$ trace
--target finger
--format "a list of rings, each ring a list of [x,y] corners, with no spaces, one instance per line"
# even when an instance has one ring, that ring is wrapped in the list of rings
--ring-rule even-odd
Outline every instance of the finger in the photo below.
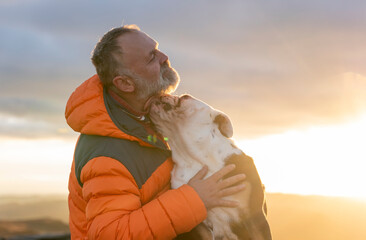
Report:
[[[205,177],[208,171],[208,166],[206,165],[204,165],[202,169],[197,172],[191,179],[192,180],[201,179]]]
[[[220,170],[214,173],[214,174],[209,178],[214,180],[217,181],[233,170],[234,170],[236,166],[234,164],[230,164],[226,166]]]
[[[246,177],[246,175],[244,174],[237,174],[239,175],[232,176],[223,180],[220,182],[219,183],[219,188],[224,189],[222,188],[226,188],[232,185],[239,183],[239,182],[244,180]]]
[[[241,191],[245,189],[245,184],[241,184],[236,186],[226,188],[222,190],[218,193],[218,196],[222,197],[232,195]]]
[[[239,206],[239,202],[238,201],[230,200],[221,199],[217,201],[215,205],[217,207],[237,207]]]

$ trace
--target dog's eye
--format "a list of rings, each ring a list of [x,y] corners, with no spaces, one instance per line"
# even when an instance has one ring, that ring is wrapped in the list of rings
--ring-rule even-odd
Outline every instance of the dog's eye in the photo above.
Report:
[[[180,107],[181,103],[181,99],[183,98],[179,98],[178,101],[177,106],[176,104],[176,108]]]
[[[166,111],[168,111],[172,109],[172,106],[170,104],[166,103],[164,103],[163,109]]]

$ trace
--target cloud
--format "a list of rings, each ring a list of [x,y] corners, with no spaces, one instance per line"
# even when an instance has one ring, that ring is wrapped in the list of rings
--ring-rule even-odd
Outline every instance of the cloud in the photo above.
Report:
[[[36,99],[18,98],[0,98],[0,106],[1,112],[7,114],[11,114],[18,117],[29,117],[33,115],[42,118],[48,115],[52,116],[53,115],[63,111],[63,109],[58,104],[40,100]]]
[[[68,97],[75,88],[95,72],[89,59],[90,53],[98,39],[110,28],[121,25],[135,23],[159,42],[161,50],[169,55],[172,64],[179,72],[183,79],[177,93],[189,92],[230,115],[234,123],[236,136],[248,137],[280,132],[292,128],[331,123],[351,118],[366,109],[362,102],[366,94],[364,82],[366,55],[366,37],[364,25],[366,18],[363,11],[366,6],[365,1],[350,1],[346,3],[339,1],[269,1],[265,3],[235,0],[228,4],[219,0],[211,1],[85,1],[49,1],[41,0],[19,1],[1,1],[0,6],[0,85],[0,98],[1,134],[21,136],[31,132],[37,136],[58,136],[66,129],[63,112]],[[17,125],[11,125],[9,119],[17,118]]]
[[[0,114],[0,136],[3,138],[24,138],[28,139],[41,138],[58,138],[75,139],[77,133],[73,133],[65,124],[59,123],[59,124],[44,120],[33,120],[25,118],[16,117],[9,115]]]
[[[63,115],[64,109],[60,103],[30,98],[0,98],[0,136],[4,137],[27,138],[53,138],[57,137],[64,138],[70,138],[75,137],[75,135],[65,122]]]

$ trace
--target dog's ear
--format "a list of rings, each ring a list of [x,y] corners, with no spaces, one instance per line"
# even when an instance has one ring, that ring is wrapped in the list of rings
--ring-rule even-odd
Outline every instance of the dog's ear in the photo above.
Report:
[[[217,124],[220,131],[222,135],[228,138],[231,138],[233,135],[233,128],[230,120],[228,116],[225,114],[219,111],[215,110],[215,117],[213,122]]]

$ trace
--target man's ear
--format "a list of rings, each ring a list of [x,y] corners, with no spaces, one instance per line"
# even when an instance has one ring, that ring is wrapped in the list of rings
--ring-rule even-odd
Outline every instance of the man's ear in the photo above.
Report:
[[[124,92],[130,93],[135,91],[135,85],[131,78],[127,76],[123,75],[125,76],[116,76],[112,81],[114,86],[121,91]]]
[[[215,114],[214,123],[216,123],[217,124],[220,131],[222,135],[228,138],[231,138],[233,135],[233,128],[230,120],[228,116],[225,114],[219,111],[215,110],[216,116]]]

